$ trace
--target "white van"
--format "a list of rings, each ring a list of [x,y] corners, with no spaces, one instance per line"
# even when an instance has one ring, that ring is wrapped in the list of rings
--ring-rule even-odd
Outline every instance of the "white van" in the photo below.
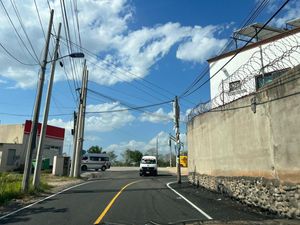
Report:
[[[157,160],[155,156],[143,156],[140,163],[140,169],[139,173],[141,177],[142,176],[148,174],[156,176],[157,174]]]
[[[103,153],[104,154],[94,153],[87,153],[82,156],[81,165],[81,170],[84,171],[88,170],[89,169],[93,169],[96,171],[98,171],[100,169],[103,171],[110,168],[111,164],[109,160],[109,156],[107,154]]]

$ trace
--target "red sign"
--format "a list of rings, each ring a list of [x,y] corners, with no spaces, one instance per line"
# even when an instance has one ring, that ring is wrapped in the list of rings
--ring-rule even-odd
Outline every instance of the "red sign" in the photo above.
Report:
[[[48,138],[59,139],[64,140],[65,130],[64,128],[57,127],[49,125],[47,125],[46,133],[46,137]],[[25,124],[24,131],[25,134],[29,134],[31,130],[32,121],[26,120]],[[41,129],[41,123],[39,123],[38,126],[38,135],[40,135]]]

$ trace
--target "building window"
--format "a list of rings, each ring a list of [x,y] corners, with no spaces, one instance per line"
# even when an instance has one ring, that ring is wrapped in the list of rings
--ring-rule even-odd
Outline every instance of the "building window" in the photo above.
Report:
[[[229,92],[236,91],[237,90],[241,90],[241,82],[239,79],[238,81],[230,82],[229,85]]]
[[[280,70],[279,70],[267,73],[266,73],[263,75],[256,76],[256,90],[257,90],[272,82],[275,78],[279,77],[289,70],[289,68],[286,69]]]

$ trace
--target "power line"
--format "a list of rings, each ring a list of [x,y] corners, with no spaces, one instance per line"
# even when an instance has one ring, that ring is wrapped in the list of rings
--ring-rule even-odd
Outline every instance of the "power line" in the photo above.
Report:
[[[68,74],[67,74],[65,66],[63,68],[65,76],[66,76],[68,85],[71,93],[72,94],[75,105],[77,104],[75,103],[79,101],[79,97],[76,92],[77,87],[78,83],[77,85],[72,68],[71,69],[73,82],[75,95],[74,95],[71,85],[69,81],[70,81]],[[56,33],[55,25],[53,23],[53,28],[55,38],[57,36]],[[49,10],[51,11],[52,8],[51,8],[49,0],[47,0]],[[66,62],[65,64],[64,59],[62,59],[63,65],[66,65]],[[59,54],[62,55],[61,52],[60,48],[59,50]],[[75,96],[76,94],[76,98]]]
[[[25,43],[18,31],[15,26],[5,6],[2,1],[3,0],[1,0],[1,4],[5,12],[7,17],[8,17],[9,21],[13,28],[20,41],[21,41],[23,45],[29,54],[34,60],[35,61],[38,63],[40,63],[39,60],[36,59],[32,54]]]
[[[36,1],[37,0],[34,0],[35,7],[38,17],[38,18],[42,32],[45,39],[46,41],[46,36],[42,23],[39,11]]]
[[[15,13],[20,24],[22,29],[29,44],[37,60],[38,61],[39,61],[39,57],[37,55],[30,39],[27,33],[21,17],[21,16],[15,3],[13,0],[10,0],[11,3]]]
[[[25,63],[20,60],[17,58],[10,52],[0,43],[1,48],[12,58],[21,64],[28,66],[35,66],[40,64],[35,64]]]
[[[156,99],[160,101],[164,101],[163,99],[155,96],[151,93],[139,87],[134,85],[135,84],[130,83],[126,80],[122,78],[119,76],[117,76],[118,78],[127,84],[144,93],[150,96],[155,99]],[[106,68],[105,67],[93,62],[92,62],[88,60],[89,63],[93,65],[103,69],[108,69]]]
[[[145,102],[151,103],[149,101],[145,99],[140,97],[141,96],[135,95],[131,95],[122,91],[121,91],[117,89],[115,89],[109,86],[102,86],[102,87],[113,91],[119,93],[123,95],[125,95],[129,97],[141,100]],[[90,80],[88,81],[91,83],[95,83],[93,84],[99,85],[97,82]]]
[[[104,61],[98,61],[101,63],[113,68],[115,70],[119,71],[124,75],[131,78],[133,77],[128,76],[128,74],[142,80],[150,85],[166,92],[169,93],[170,96],[163,95],[163,96],[168,98],[171,96],[174,96],[175,94],[153,83],[131,72],[118,67],[118,66],[110,62],[107,62],[103,60]],[[84,51],[89,55],[98,59],[98,55],[85,48],[80,46],[73,42],[64,38],[63,38],[65,42],[69,42],[74,45],[80,47],[80,49]],[[152,90],[153,91],[154,89],[142,83],[138,80],[134,80],[134,81],[139,83],[145,87]],[[99,66],[99,65],[95,63],[91,63],[97,66]],[[104,68],[103,65],[102,68]],[[126,81],[125,79],[124,81]]]
[[[170,103],[173,101],[169,101],[167,102],[163,102],[149,105],[143,106],[133,107],[121,109],[111,110],[104,111],[100,111],[86,112],[88,114],[94,114],[94,113],[96,114],[107,113],[120,112],[133,110],[137,110],[139,111],[141,109],[149,108],[158,106]]]
[[[143,113],[150,114],[154,115],[158,117],[165,118],[166,120],[166,117],[164,116],[149,112],[141,110],[145,107],[142,107],[142,109],[138,106],[134,106],[130,104],[119,100],[109,96],[103,94],[93,90],[89,89],[88,90],[88,91],[95,94],[100,96],[113,102],[119,102],[120,104],[132,109],[139,111]],[[150,107],[156,106],[158,105],[167,104],[173,102],[173,100],[168,100],[170,101],[167,101],[150,105]],[[173,120],[168,117],[167,119],[169,120]]]
[[[216,72],[208,79],[205,81],[198,87],[189,93],[181,96],[182,97],[186,97],[190,95],[201,88],[203,86],[214,77],[226,66],[244,49],[256,36],[258,34],[264,29],[267,25],[285,6],[290,0],[286,0],[282,6],[275,12],[261,28],[257,31],[255,35],[248,40],[244,45],[244,46],[237,50],[233,56]]]
[[[269,0],[264,0],[262,1],[257,3],[257,5],[253,8],[248,17],[250,18],[244,20],[246,21],[242,23],[241,24],[239,27],[244,27],[249,25],[261,12],[267,5],[269,2]],[[205,68],[200,74],[192,83],[180,96],[180,99],[183,95],[184,96],[194,87],[207,75],[209,71],[214,65],[214,62],[211,67],[210,69],[208,66],[208,64]],[[234,43],[233,39],[230,39],[227,43],[221,50],[218,54],[219,55],[223,53],[228,50],[233,43]]]
[[[71,42],[72,42],[70,33],[68,17],[66,9],[65,2],[64,0],[60,0],[61,12],[63,20],[63,22],[65,33],[66,36],[68,41],[67,42],[67,46],[68,52],[70,55],[73,51]],[[76,89],[80,86],[79,81],[80,80],[77,69],[76,64],[72,58],[69,58],[69,60],[73,77],[77,82],[77,86]]]

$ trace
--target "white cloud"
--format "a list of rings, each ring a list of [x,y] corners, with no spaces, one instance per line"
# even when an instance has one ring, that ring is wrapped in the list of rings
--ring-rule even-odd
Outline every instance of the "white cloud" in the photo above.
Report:
[[[172,111],[168,113],[164,112],[165,111],[161,108],[158,109],[158,110],[152,113],[144,113],[140,116],[139,120],[143,122],[160,123],[164,123],[171,122],[173,118],[173,113]]]
[[[131,140],[127,142],[121,142],[123,143],[109,145],[109,146],[103,149],[106,151],[114,151],[120,158],[123,152],[127,149],[136,150],[138,150],[144,153],[148,150],[151,149],[156,148],[156,142],[158,139],[158,148],[159,154],[168,154],[170,150],[169,147],[168,142],[169,138],[169,134],[163,131],[161,131],[151,139],[147,142],[143,142],[134,140]],[[186,145],[186,137],[185,133],[180,135],[181,142],[183,142],[185,147]],[[172,143],[172,150],[174,154],[174,143]]]
[[[52,119],[48,121],[48,125],[56,126],[59,127],[64,128],[68,130],[71,130],[73,127],[73,121],[68,121],[66,122],[61,119]]]
[[[93,134],[92,136],[90,132],[106,132],[123,127],[133,121],[136,118],[127,111],[121,111],[123,112],[98,113],[91,116],[87,115],[85,121],[85,132],[86,136],[84,137],[86,141],[94,142],[101,139]],[[64,121],[61,119],[53,119],[48,121],[48,124],[51,125],[61,127],[66,129],[65,134],[64,149],[68,149],[68,145],[73,144],[73,138],[71,134],[71,130],[73,127],[73,121]],[[116,110],[125,108],[119,105],[116,101],[115,103],[107,103],[96,105],[87,105],[86,112],[102,112],[112,110]]]
[[[86,114],[85,125],[85,131],[105,132],[120,128],[133,121],[136,118],[127,111],[116,112],[102,113],[106,111],[124,109],[117,101],[113,103],[107,103],[95,105],[87,105],[86,112],[103,112],[101,113],[96,113],[89,117],[90,114]],[[61,119],[53,119],[48,121],[48,124],[64,128],[69,130],[73,128],[73,121],[66,121],[66,122]]]
[[[285,23],[290,20],[299,18],[300,16],[300,2],[298,1],[292,1],[286,5],[283,11],[284,11],[283,16],[282,16],[275,18],[272,24],[276,25],[277,27],[281,27],[281,28],[285,27]]]
[[[78,1],[79,18],[82,44],[84,48],[88,49],[98,56],[97,58],[86,55],[90,72],[90,79],[101,84],[112,85],[118,82],[130,81],[147,76],[154,65],[162,58],[167,55],[172,47],[178,44],[177,59],[198,62],[203,62],[209,55],[214,53],[225,41],[218,39],[214,36],[219,27],[214,26],[200,27],[183,26],[178,23],[169,23],[157,25],[153,27],[145,27],[135,30],[130,30],[129,26],[132,19],[134,10],[130,1],[124,0],[106,0],[100,1],[88,0]],[[4,77],[16,81],[16,87],[26,88],[35,86],[38,76],[39,66],[30,67],[19,64],[4,53],[0,54],[0,74]],[[44,37],[41,30],[33,1],[25,0],[18,7],[25,27],[32,42],[39,58],[44,45]],[[18,39],[5,14],[2,9],[0,16],[1,27],[0,28],[0,40],[3,45],[23,62],[28,63],[34,63],[34,61],[26,51]],[[37,2],[40,14],[43,22],[44,30],[47,30],[49,15],[49,9],[46,2]],[[55,19],[54,23],[57,29],[58,22],[62,20],[60,5],[60,1],[54,0],[49,3],[55,11]],[[21,27],[10,3],[5,3],[6,6],[12,18],[17,29],[22,36],[22,40],[26,40],[25,36],[21,31]],[[56,80],[66,79],[63,71],[58,67],[56,73]],[[62,39],[61,44],[62,55],[67,54],[65,43]],[[72,41],[77,43],[78,38],[72,28],[71,31]],[[65,60],[65,66],[68,74],[71,74],[69,70],[68,60]],[[67,12],[71,14],[69,4],[67,1]],[[69,19],[70,27],[73,28],[73,20]],[[66,36],[63,28],[62,37]],[[112,64],[116,65],[119,69],[116,70]],[[77,48],[73,46],[73,51],[77,51]],[[31,49],[26,41],[26,46]],[[53,46],[54,45],[50,45],[50,50]],[[127,75],[124,71],[128,71]]]
[[[86,120],[85,121],[85,129],[88,131],[93,131],[104,132],[111,131],[118,128],[122,127],[131,122],[136,118],[133,115],[127,111],[124,111],[120,112],[101,113],[91,116],[87,116]],[[115,103],[107,103],[96,105],[88,105],[86,111],[89,112],[100,112],[114,110],[125,109],[117,102],[113,102]]]
[[[221,40],[214,37],[214,33],[216,32],[218,28],[214,26],[210,26],[204,27],[195,26],[191,33],[190,41],[181,44],[178,49],[176,54],[177,58],[188,61],[203,62],[213,55],[226,44],[226,40],[224,39]]]

